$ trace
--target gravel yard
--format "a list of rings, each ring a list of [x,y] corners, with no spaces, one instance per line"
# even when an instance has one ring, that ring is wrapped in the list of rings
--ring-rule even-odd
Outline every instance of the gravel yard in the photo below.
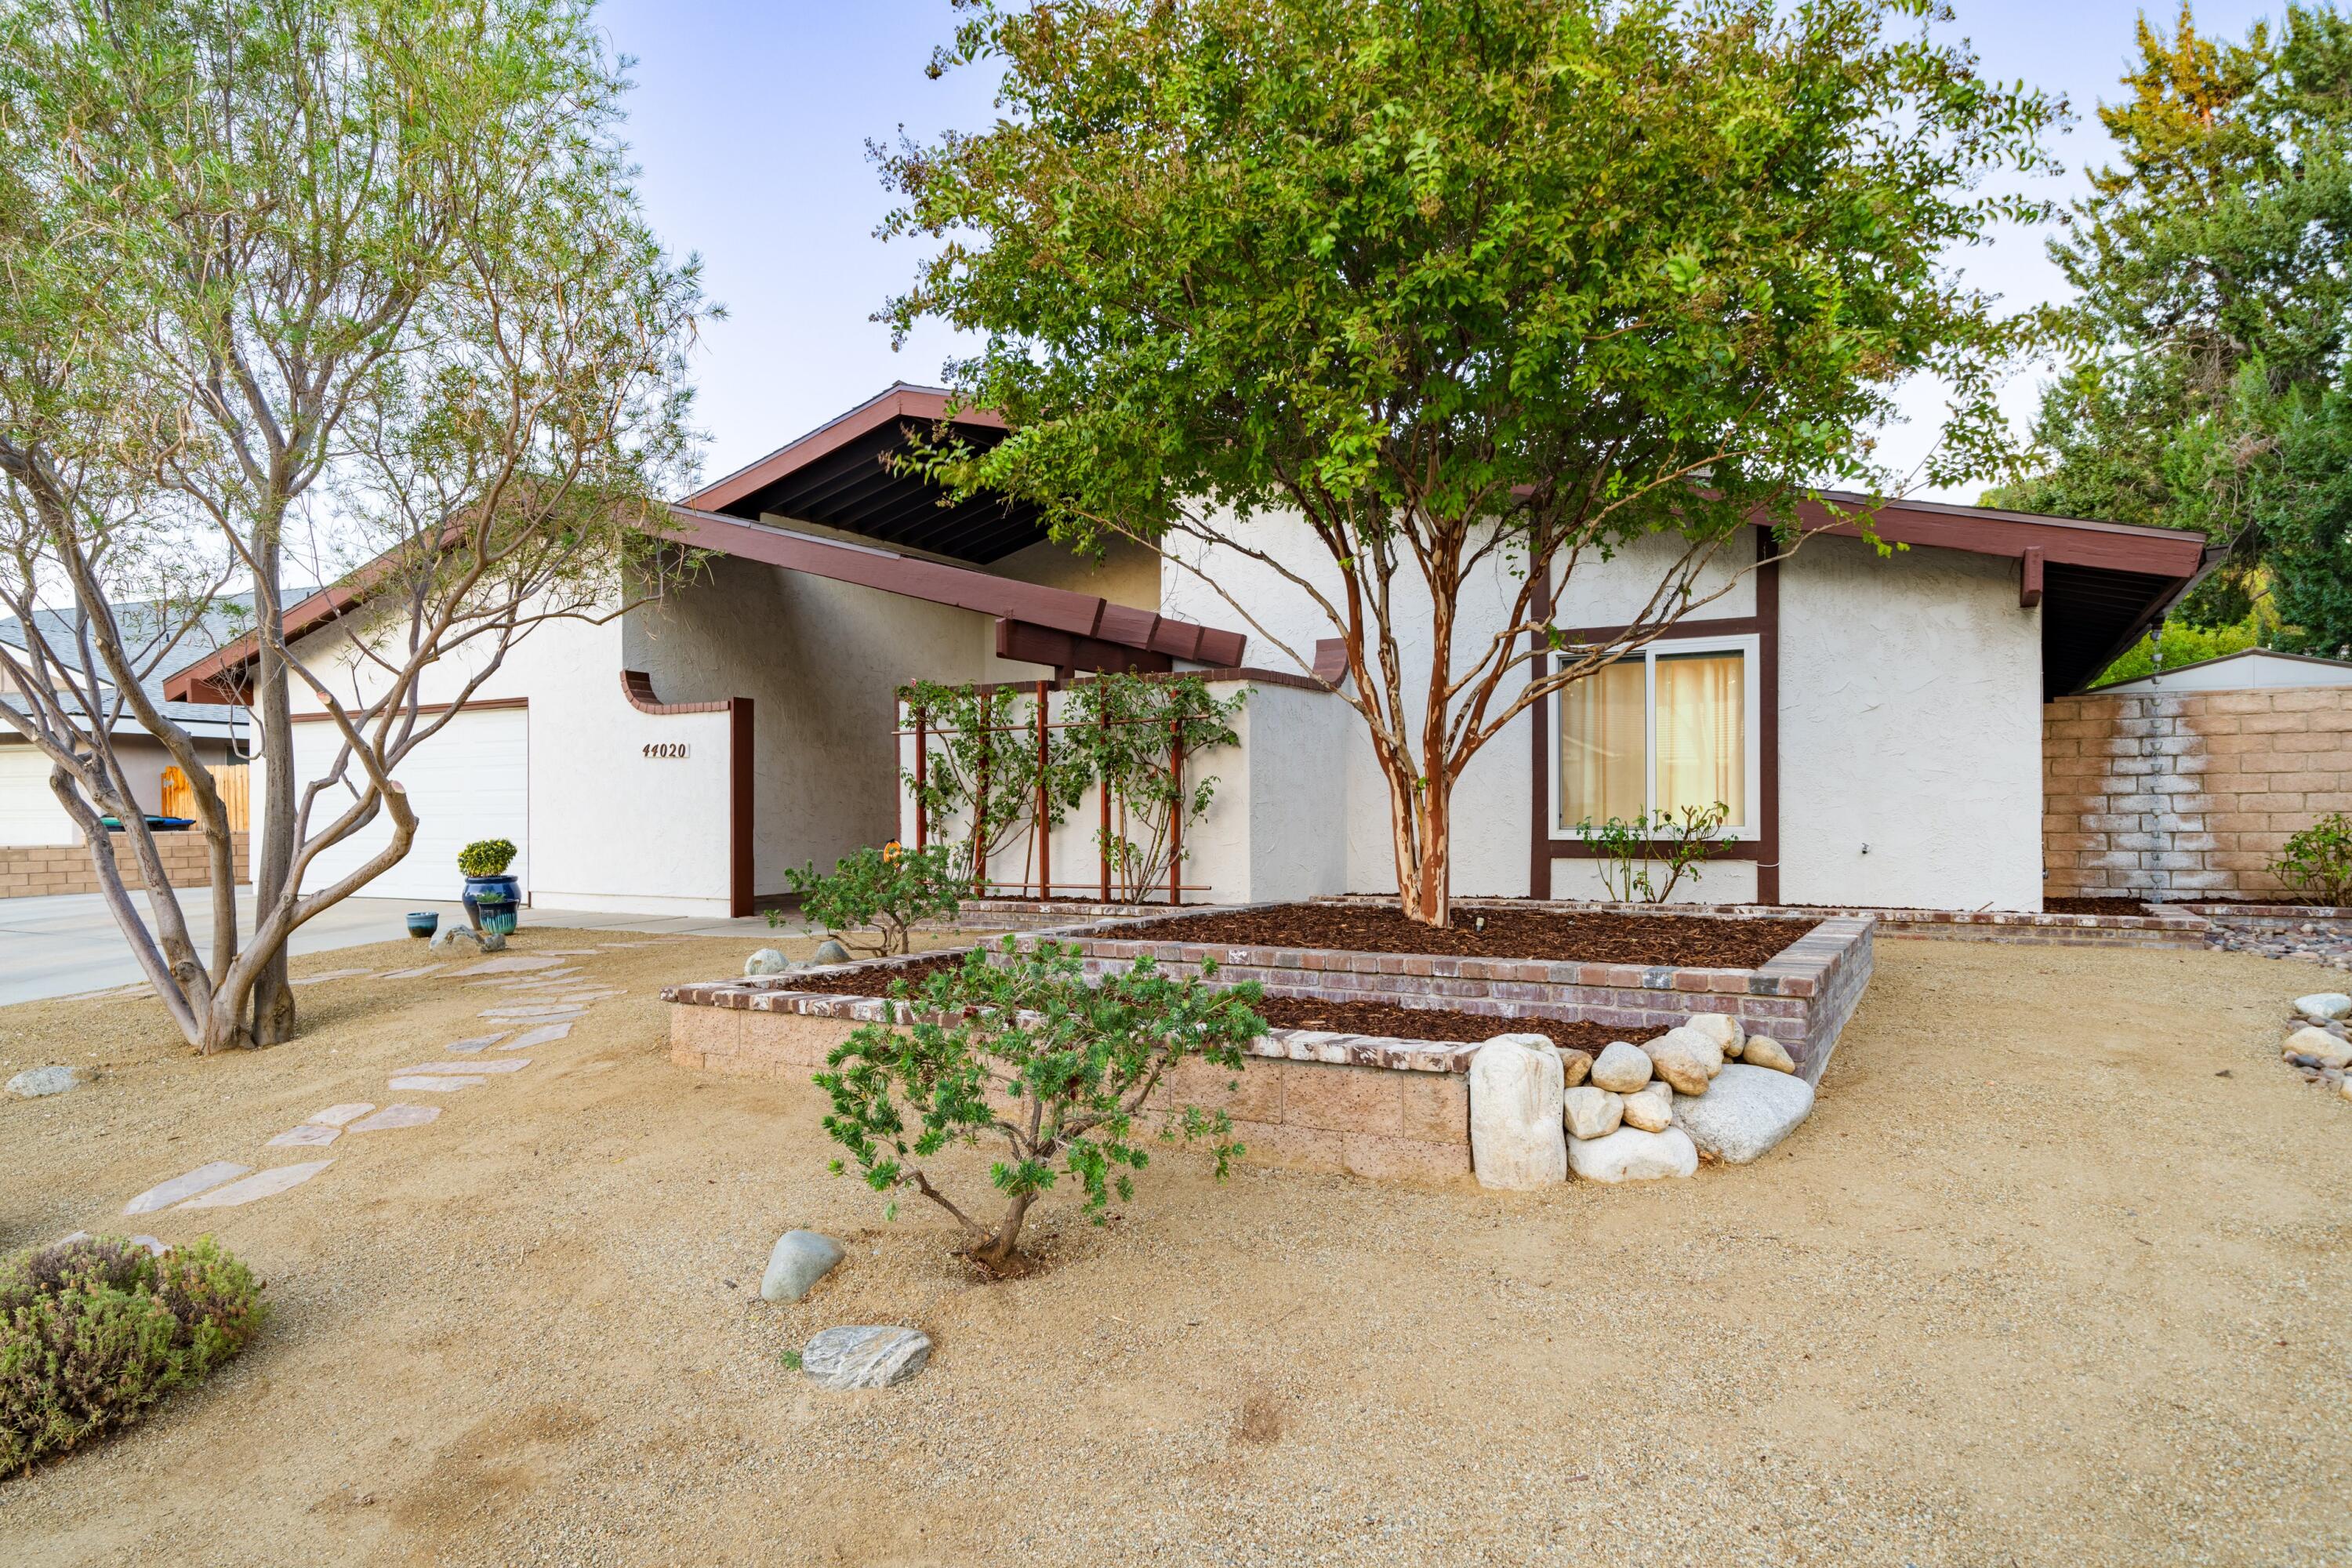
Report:
[[[0,1247],[119,1226],[182,1240],[210,1228],[266,1278],[278,1317],[241,1361],[120,1437],[0,1487],[0,1561],[15,1563],[2314,1563],[2352,1558],[2352,1108],[2279,1067],[2279,1017],[2329,972],[2242,954],[1888,941],[1808,1124],[1759,1163],[1677,1182],[1507,1196],[1245,1169],[1222,1190],[1187,1156],[1155,1163],[1134,1204],[1099,1230],[1050,1199],[1031,1222],[1044,1272],[983,1286],[951,1260],[919,1199],[886,1227],[873,1194],[826,1173],[820,1097],[806,1086],[690,1075],[667,1062],[659,984],[735,973],[751,943],[677,939],[571,958],[582,987],[623,988],[521,1069],[451,1096],[436,1122],[311,1150],[264,1151],[264,1141],[331,1102],[384,1101],[394,1068],[434,1061],[510,993],[440,977],[323,982],[302,991],[312,1031],[282,1049],[200,1062],[179,1051],[152,1002],[37,1003],[0,1011],[0,1075],[53,1060],[100,1068],[96,1082],[50,1100],[0,1101]],[[929,1369],[897,1391],[819,1395],[778,1361],[819,1327],[911,1322],[937,1343]],[[316,1180],[247,1207],[113,1217],[130,1194],[210,1159],[264,1164],[335,1155]],[[769,1244],[796,1225],[849,1242],[852,1256],[799,1307],[756,1300]],[[298,972],[424,963],[418,943],[302,960]],[[594,946],[612,933],[526,932],[515,951]]]

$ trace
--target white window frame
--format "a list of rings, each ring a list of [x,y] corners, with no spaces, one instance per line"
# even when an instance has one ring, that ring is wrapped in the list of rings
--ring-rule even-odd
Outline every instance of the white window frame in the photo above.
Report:
[[[1761,637],[1756,634],[1661,638],[1625,655],[1619,662],[1642,661],[1644,677],[1644,813],[1654,813],[1657,797],[1656,663],[1660,657],[1737,651],[1743,658],[1744,826],[1724,828],[1717,836],[1722,842],[1760,841],[1761,734],[1759,679]],[[1565,795],[1559,752],[1569,727],[1565,701],[1573,683],[1552,697],[1552,741],[1547,764],[1550,774],[1549,808],[1552,837],[1575,840],[1576,826],[1563,820]]]

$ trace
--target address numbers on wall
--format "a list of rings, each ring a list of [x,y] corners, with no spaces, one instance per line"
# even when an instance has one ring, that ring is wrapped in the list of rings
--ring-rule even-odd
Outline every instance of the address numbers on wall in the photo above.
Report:
[[[688,742],[656,742],[644,744],[643,754],[647,759],[686,759],[689,753]]]

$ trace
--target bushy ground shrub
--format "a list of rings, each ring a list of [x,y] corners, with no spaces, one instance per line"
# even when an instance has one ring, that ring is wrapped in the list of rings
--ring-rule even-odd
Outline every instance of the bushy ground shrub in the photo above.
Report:
[[[961,967],[933,974],[918,989],[894,981],[891,993],[914,1005],[919,1020],[905,1029],[868,1024],[829,1054],[827,1070],[814,1076],[833,1101],[824,1125],[877,1193],[909,1187],[952,1216],[963,1231],[964,1254],[993,1275],[1020,1272],[1019,1236],[1030,1206],[1066,1174],[1084,1191],[1083,1209],[1098,1223],[1114,1192],[1124,1202],[1150,1156],[1143,1145],[1146,1101],[1180,1063],[1192,1057],[1239,1074],[1244,1046],[1267,1027],[1251,1007],[1262,993],[1254,982],[1226,989],[1158,973],[1149,959],[1089,984],[1076,947],[1043,940],[1028,953],[1007,937],[996,964],[975,948]],[[993,1224],[975,1215],[978,1199],[950,1197],[924,1163],[953,1144],[1002,1146],[990,1177],[1003,1207]],[[1220,1179],[1240,1152],[1227,1112],[1171,1107],[1160,1136],[1210,1142]]]
[[[2271,872],[2292,889],[2312,895],[2331,905],[2342,906],[2352,894],[2352,821],[2341,813],[2330,813],[2288,838],[2281,853],[2270,865]]]
[[[116,1426],[128,1425],[172,1389],[196,1383],[243,1348],[257,1331],[268,1311],[250,1271],[207,1237],[155,1258],[142,1246],[116,1237],[92,1237],[29,1249],[0,1258],[0,1476],[13,1475]]]
[[[834,931],[845,943],[876,954],[904,954],[911,949],[910,928],[923,919],[951,919],[959,910],[962,881],[952,850],[943,845],[913,851],[894,843],[881,847],[866,847],[838,861],[835,872],[820,876],[813,868],[784,870],[789,886],[800,896],[803,916]],[[781,911],[769,911],[771,927],[787,923]],[[854,933],[865,931],[876,932],[874,939],[862,940]]]

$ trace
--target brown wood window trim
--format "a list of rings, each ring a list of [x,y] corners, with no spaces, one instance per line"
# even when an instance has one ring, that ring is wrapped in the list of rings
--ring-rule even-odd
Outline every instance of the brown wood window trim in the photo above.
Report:
[[[1655,640],[1661,642],[1751,635],[1757,638],[1759,758],[1757,834],[1751,838],[1727,843],[1711,858],[1756,864],[1756,901],[1775,904],[1780,898],[1779,724],[1780,563],[1767,561],[1753,575],[1754,612],[1751,616],[1679,622]],[[1530,846],[1530,896],[1537,899],[1551,898],[1553,861],[1600,858],[1601,852],[1580,839],[1553,837],[1550,826],[1553,778],[1559,759],[1550,755],[1556,693],[1533,706]],[[1531,634],[1530,681],[1540,679],[1549,670],[1549,656],[1540,634]],[[1622,634],[1625,626],[1573,627],[1564,634],[1575,641],[1600,641]],[[1550,607],[1550,565],[1546,562],[1537,614],[1548,616]],[[1759,558],[1771,554],[1772,540],[1769,530],[1756,530]]]
[[[625,696],[635,710],[653,716],[667,716],[726,713],[730,719],[729,776],[730,917],[745,919],[755,912],[753,835],[754,807],[753,771],[754,703],[749,697],[686,703],[660,703],[647,671],[623,670],[620,675]]]

